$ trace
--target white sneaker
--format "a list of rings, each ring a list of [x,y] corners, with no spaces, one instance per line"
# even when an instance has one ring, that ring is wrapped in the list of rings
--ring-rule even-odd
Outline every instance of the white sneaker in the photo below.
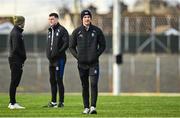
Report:
[[[18,105],[20,104],[15,103],[14,105],[16,109],[25,109],[25,107]]]
[[[21,106],[20,105],[16,103],[13,105],[10,103],[8,106],[9,109],[25,109],[25,107]]]
[[[14,105],[13,105],[10,103],[9,102],[8,108],[11,109],[15,109]]]
[[[89,108],[85,108],[83,112],[81,113],[85,114],[88,114],[89,112]]]
[[[97,114],[96,108],[92,106],[90,108],[89,114]]]

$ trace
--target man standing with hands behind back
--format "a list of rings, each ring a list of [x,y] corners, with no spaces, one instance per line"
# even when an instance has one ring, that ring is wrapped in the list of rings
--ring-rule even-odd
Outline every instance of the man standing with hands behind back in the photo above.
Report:
[[[100,28],[96,27],[97,26],[92,25],[91,20],[92,22],[92,16],[90,11],[88,10],[83,10],[81,13],[81,15],[82,25],[74,30],[72,34],[72,38],[70,41],[70,45],[69,47],[71,52],[78,62],[78,68],[82,85],[82,94],[84,106],[84,109],[83,114],[97,114],[96,108],[96,104],[98,95],[98,88],[99,68],[99,57],[103,52],[105,49],[105,39],[103,33]],[[89,99],[89,78],[90,76],[91,94],[91,104],[90,106]]]

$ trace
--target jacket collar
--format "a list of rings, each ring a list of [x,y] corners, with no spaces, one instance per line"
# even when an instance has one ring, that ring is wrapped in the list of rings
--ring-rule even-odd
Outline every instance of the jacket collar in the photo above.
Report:
[[[86,31],[86,28],[82,23],[81,27],[81,31],[82,30]],[[88,31],[92,29],[92,24],[90,24],[88,30]]]
[[[53,27],[54,30],[58,28],[60,25],[58,22],[57,24],[53,26],[48,28],[48,30],[51,30]]]
[[[19,31],[22,33],[24,30],[20,27],[16,25],[14,27]]]

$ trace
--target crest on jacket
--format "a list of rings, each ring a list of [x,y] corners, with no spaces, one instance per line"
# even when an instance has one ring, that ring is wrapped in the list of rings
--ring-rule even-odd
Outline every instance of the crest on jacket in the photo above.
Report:
[[[90,35],[93,37],[96,35],[93,33]]]

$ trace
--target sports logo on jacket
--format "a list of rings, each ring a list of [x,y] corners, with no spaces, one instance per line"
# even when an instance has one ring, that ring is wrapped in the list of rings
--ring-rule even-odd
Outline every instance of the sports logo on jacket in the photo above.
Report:
[[[97,70],[94,70],[94,74],[97,74]]]
[[[57,36],[59,36],[60,29],[58,29],[56,35]]]
[[[94,29],[91,34],[92,37],[94,37],[96,32]]]
[[[90,35],[93,37],[96,35],[93,33]]]
[[[59,34],[59,32],[57,32],[56,35],[57,37]]]
[[[78,36],[82,38],[84,36],[81,34]]]

